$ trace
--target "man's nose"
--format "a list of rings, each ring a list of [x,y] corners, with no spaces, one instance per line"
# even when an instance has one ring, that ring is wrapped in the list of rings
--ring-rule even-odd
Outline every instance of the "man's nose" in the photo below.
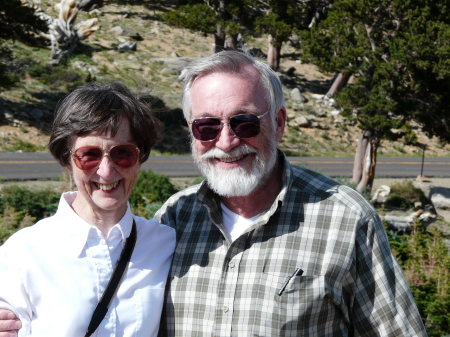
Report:
[[[235,147],[240,144],[240,140],[231,130],[228,122],[224,122],[222,126],[222,128],[219,134],[216,139],[216,143],[215,146],[225,152],[228,152]]]

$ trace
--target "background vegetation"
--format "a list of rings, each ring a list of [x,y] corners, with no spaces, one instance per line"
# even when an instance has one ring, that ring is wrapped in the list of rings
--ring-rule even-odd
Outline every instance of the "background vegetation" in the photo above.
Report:
[[[19,0],[0,1],[0,151],[44,151],[55,106],[60,99],[72,89],[90,80],[104,81],[118,79],[132,87],[145,86],[153,88],[153,95],[147,98],[166,127],[164,138],[156,147],[157,152],[167,154],[189,153],[187,130],[179,105],[181,86],[177,79],[179,72],[168,68],[164,60],[203,56],[224,47],[241,47],[254,50],[279,72],[287,99],[288,121],[287,132],[280,146],[288,155],[354,155],[360,130],[369,131],[374,138],[372,149],[383,155],[421,155],[424,148],[428,155],[448,155],[448,140],[450,57],[449,37],[450,4],[448,0],[381,1],[321,0],[302,1],[276,0],[265,2],[249,0],[218,1],[185,0],[178,2],[160,1],[106,1],[99,12],[78,12],[79,21],[98,18],[101,28],[78,44],[72,54],[61,59],[57,66],[50,64],[50,49],[32,33],[46,31],[42,21],[30,10],[17,7]],[[416,225],[410,235],[402,235],[387,229],[392,249],[401,264],[415,297],[430,336],[442,336],[450,334],[450,272],[449,251],[440,232]],[[50,189],[34,190],[21,186],[8,185],[1,190],[0,205],[0,244],[16,231],[54,213],[61,193]],[[130,200],[134,213],[149,218],[177,188],[167,177],[143,170]],[[393,184],[391,196],[379,209],[380,215],[387,207],[410,210],[416,201],[425,202],[426,197],[410,183]],[[331,108],[315,102],[313,95],[330,93],[336,75],[342,75],[350,84],[337,97],[344,110],[339,116],[331,114]],[[42,0],[41,9],[52,18],[57,18],[56,1]],[[119,26],[134,31],[132,36],[114,35],[111,30]],[[290,100],[293,88],[299,89],[306,100],[300,103]],[[118,49],[123,42],[136,42],[138,47],[134,50]],[[310,126],[298,127],[298,117],[306,117]]]
[[[418,223],[414,227],[411,235],[400,235],[388,227],[386,222],[386,227],[392,250],[403,269],[427,329],[429,336],[435,337],[448,336],[450,329],[450,253],[442,235],[436,228],[428,230]],[[53,189],[45,188],[31,189],[27,187],[12,184],[3,186],[0,195],[0,244],[19,229],[32,225],[37,221],[55,212],[61,194]],[[151,219],[167,198],[178,190],[178,187],[165,176],[148,171],[141,171],[136,186],[130,199],[130,203],[134,213]],[[422,191],[415,188],[410,181],[391,184],[392,193],[389,199],[383,204],[378,204],[378,210],[382,215],[387,207],[394,205],[398,209],[410,210],[416,201],[428,202]],[[201,182],[201,178],[191,179],[180,188]],[[337,179],[342,183],[354,188],[356,186],[345,179]]]

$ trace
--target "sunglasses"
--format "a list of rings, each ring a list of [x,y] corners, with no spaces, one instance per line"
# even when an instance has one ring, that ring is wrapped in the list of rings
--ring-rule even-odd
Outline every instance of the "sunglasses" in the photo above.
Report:
[[[77,167],[82,170],[88,170],[99,167],[103,157],[108,156],[115,167],[127,169],[134,166],[138,162],[140,150],[132,144],[120,144],[111,147],[106,153],[100,147],[94,146],[84,146],[79,148],[74,151],[71,151],[74,162]]]
[[[227,117],[208,117],[198,118],[190,121],[193,137],[198,140],[206,142],[215,140],[218,136],[225,122],[221,119],[228,119],[228,125],[232,133],[239,138],[244,139],[252,138],[258,135],[260,131],[260,119],[266,115],[269,111],[259,116],[252,114],[240,114]]]

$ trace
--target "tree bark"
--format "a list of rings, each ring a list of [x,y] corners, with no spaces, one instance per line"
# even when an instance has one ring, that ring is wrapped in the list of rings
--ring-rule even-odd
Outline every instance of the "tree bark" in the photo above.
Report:
[[[326,95],[326,96],[331,97],[332,97],[338,92],[342,90],[347,84],[352,74],[340,73],[334,80],[332,85]]]
[[[98,23],[98,19],[95,18],[83,21],[74,26],[77,16],[79,10],[78,6],[79,0],[62,0],[59,6],[60,13],[58,18],[54,19],[45,13],[43,9],[38,4],[34,3],[33,5],[38,16],[47,21],[49,28],[48,34],[40,33],[40,36],[50,40],[51,48],[51,58],[53,59],[49,64],[56,65],[63,59],[71,55],[77,46],[79,41],[84,39],[100,28]]]
[[[238,35],[230,35],[226,40],[224,45],[225,49],[231,49],[235,50],[239,48],[238,45]]]
[[[355,156],[353,172],[352,181],[357,184],[356,190],[361,193],[365,190],[371,191],[375,176],[375,171],[377,156],[377,152],[380,145],[380,139],[378,135],[371,131],[365,130],[360,135]]]
[[[219,23],[216,26],[216,32],[214,35],[215,44],[214,47],[214,53],[220,52],[220,51],[224,50],[225,44],[225,33]]]
[[[268,49],[268,53],[267,60],[270,67],[276,72],[279,68],[280,61],[281,55],[281,45],[279,45],[275,39],[270,35],[268,37],[268,45],[269,43]]]

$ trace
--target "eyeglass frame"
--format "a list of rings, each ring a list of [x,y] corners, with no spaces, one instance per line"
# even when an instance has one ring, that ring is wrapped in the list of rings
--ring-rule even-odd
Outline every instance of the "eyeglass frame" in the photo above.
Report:
[[[113,145],[108,149],[110,150],[105,151],[99,146],[93,145],[89,145],[81,146],[76,149],[72,151],[71,149],[70,153],[73,160],[73,161],[77,167],[78,168],[83,171],[86,171],[98,168],[100,166],[101,162],[105,156],[108,156],[111,162],[115,168],[124,169],[129,169],[133,167],[137,164],[140,159],[140,150],[136,145],[129,143],[120,143],[122,144],[117,144]],[[100,160],[97,166],[88,169],[84,169],[80,168],[77,164],[77,162],[75,159],[75,154],[79,149],[89,147],[96,148],[100,149],[102,151],[102,155]],[[122,146],[123,145],[128,145],[133,147],[137,154],[137,159],[135,163],[131,166],[129,167],[121,167],[116,164],[111,158],[110,155],[110,151],[114,148],[118,146]]]
[[[237,136],[232,129],[229,122],[231,118],[240,116],[244,116],[253,115],[258,118],[260,124],[260,119],[264,117],[271,110],[267,110],[266,112],[261,115],[257,115],[253,113],[247,114],[239,114],[228,116],[217,117],[209,116],[192,119],[192,120],[187,123],[191,126],[191,132],[194,138],[202,142],[211,142],[215,140],[219,137],[221,131],[222,131],[224,123],[228,124],[229,129],[231,133],[235,136],[240,139],[250,139],[256,137],[260,132],[254,136],[250,137],[245,137],[247,138]],[[195,138],[193,134],[192,127],[193,122],[197,120],[204,119],[208,119],[206,118],[213,119],[217,119],[221,120],[220,128],[216,137],[210,140],[202,140]],[[223,119],[227,119],[229,121],[227,122],[223,121]]]

